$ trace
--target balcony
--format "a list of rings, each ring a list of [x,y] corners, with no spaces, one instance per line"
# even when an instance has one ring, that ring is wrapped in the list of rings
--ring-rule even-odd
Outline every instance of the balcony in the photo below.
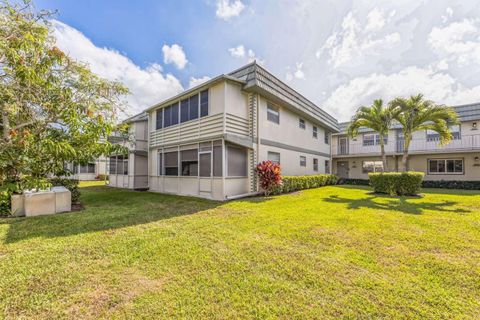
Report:
[[[410,154],[421,153],[431,153],[462,152],[470,152],[476,150],[480,150],[480,135],[463,135],[458,139],[454,139],[448,145],[441,146],[439,141],[427,141],[425,138],[421,139],[413,139],[410,144],[409,151]],[[350,143],[348,145],[336,145],[332,146],[332,155],[335,156],[380,155],[380,145],[368,146],[364,146],[360,141],[357,143]],[[385,150],[387,154],[401,154],[403,151],[403,140],[389,140],[387,145],[385,145]]]

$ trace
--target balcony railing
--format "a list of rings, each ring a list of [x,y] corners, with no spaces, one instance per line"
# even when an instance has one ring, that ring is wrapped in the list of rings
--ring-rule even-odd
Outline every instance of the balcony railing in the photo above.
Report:
[[[465,151],[480,150],[480,135],[462,135],[459,139],[455,139],[446,145],[441,146],[440,141],[427,141],[425,138],[421,139],[413,139],[410,144],[409,149],[409,153],[436,152],[445,152],[450,151],[454,152]],[[348,147],[344,145],[338,146],[340,145],[333,146],[332,151],[332,155],[359,155],[380,154],[380,145],[370,146],[364,146],[360,143],[350,143]],[[404,145],[403,140],[398,140],[392,141],[390,140],[386,146],[385,144],[385,151],[389,154],[402,153]]]

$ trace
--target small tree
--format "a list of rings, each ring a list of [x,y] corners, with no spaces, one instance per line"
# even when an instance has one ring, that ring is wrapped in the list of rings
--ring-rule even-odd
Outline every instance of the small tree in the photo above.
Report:
[[[448,124],[459,124],[458,116],[455,110],[451,107],[444,105],[438,105],[429,100],[424,100],[422,93],[408,98],[396,98],[390,102],[390,107],[395,109],[395,118],[402,126],[404,141],[402,161],[403,172],[408,170],[408,158],[409,148],[412,138],[414,132],[423,130],[431,130],[437,132],[440,137],[440,143],[443,145],[448,143],[452,138],[452,134]]]
[[[388,134],[390,128],[395,115],[392,107],[383,108],[383,101],[380,99],[374,100],[373,105],[368,107],[364,106],[360,107],[352,118],[351,122],[347,130],[349,136],[354,137],[358,135],[358,130],[362,127],[370,128],[379,134],[381,154],[383,166],[382,172],[388,170],[384,139]]]
[[[0,1],[0,186],[6,181],[19,181],[23,179],[41,180],[51,173],[61,173],[65,162],[85,163],[101,155],[109,155],[116,147],[105,139],[117,128],[118,116],[123,108],[122,97],[129,92],[122,84],[100,78],[91,72],[86,65],[73,60],[56,47],[48,21],[52,14],[42,11],[36,12],[29,2],[11,4],[7,1]]]
[[[268,195],[275,190],[276,187],[280,186],[282,182],[280,165],[268,160],[269,161],[264,161],[258,164],[256,168],[256,172],[259,178],[260,186],[264,190],[266,195]]]

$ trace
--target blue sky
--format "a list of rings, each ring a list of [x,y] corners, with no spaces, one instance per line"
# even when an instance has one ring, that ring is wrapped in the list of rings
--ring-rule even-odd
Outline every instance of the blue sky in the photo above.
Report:
[[[131,113],[138,112],[189,87],[222,73],[226,73],[255,59],[280,78],[340,120],[347,120],[360,105],[370,103],[377,98],[387,99],[423,92],[427,97],[440,103],[459,104],[480,101],[480,2],[472,0],[454,1],[440,0],[422,1],[400,0],[396,1],[308,0],[248,0],[104,1],[68,1],[36,0],[36,7],[40,9],[59,9],[53,25],[58,46],[75,58],[89,63],[94,71],[105,78],[121,80],[131,89],[132,95],[127,98]]]

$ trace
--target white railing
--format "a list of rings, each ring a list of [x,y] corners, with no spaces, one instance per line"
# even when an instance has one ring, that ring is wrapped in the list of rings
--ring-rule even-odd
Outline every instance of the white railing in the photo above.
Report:
[[[448,144],[442,146],[439,141],[427,141],[425,138],[421,139],[413,139],[410,144],[409,149],[409,153],[436,152],[444,152],[449,151],[456,152],[465,151],[480,150],[480,135],[462,135],[460,139],[451,140]],[[376,155],[380,154],[380,145],[370,146],[365,146],[360,143],[350,143],[348,147],[336,145],[332,146],[332,156],[351,155],[370,155],[374,154]],[[395,153],[401,153],[403,149],[403,141],[399,140],[389,140],[385,147],[385,151],[390,154]]]

